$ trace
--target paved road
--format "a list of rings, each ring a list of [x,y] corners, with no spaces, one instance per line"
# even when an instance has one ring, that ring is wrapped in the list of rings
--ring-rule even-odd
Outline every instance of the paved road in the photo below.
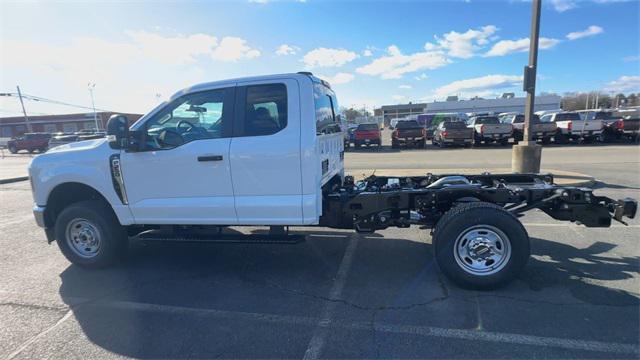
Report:
[[[358,358],[389,357],[422,358],[464,357],[485,358],[638,358],[640,331],[640,220],[632,220],[630,228],[617,225],[609,229],[589,229],[553,221],[537,211],[522,218],[532,239],[532,257],[524,273],[508,287],[494,292],[463,291],[439,275],[435,268],[429,231],[417,228],[391,229],[365,236],[330,229],[296,228],[296,232],[306,235],[305,241],[293,244],[205,244],[133,243],[128,261],[109,270],[86,271],[68,264],[54,244],[47,246],[43,232],[35,226],[30,214],[31,198],[28,182],[0,185],[0,319],[0,356],[19,359],[42,358],[113,358],[118,357],[173,358],[196,357]],[[575,171],[594,174],[603,182],[597,192],[614,197],[631,196],[640,198],[640,155],[638,147],[616,147],[545,149],[546,160]],[[485,149],[468,152],[456,150],[370,154],[349,153],[346,160],[352,167],[405,162],[410,167],[421,166],[424,158],[433,166],[463,159],[470,163],[485,161],[478,157],[486,151],[494,155],[488,161],[502,164],[509,154],[509,149]],[[255,233],[261,229],[229,229]]]

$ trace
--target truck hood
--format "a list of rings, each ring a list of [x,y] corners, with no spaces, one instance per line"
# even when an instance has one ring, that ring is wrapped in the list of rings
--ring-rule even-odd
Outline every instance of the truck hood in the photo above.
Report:
[[[96,148],[106,143],[106,137],[101,139],[96,139],[74,142],[54,147],[47,151],[45,155],[50,154],[64,153],[82,151],[88,151]]]

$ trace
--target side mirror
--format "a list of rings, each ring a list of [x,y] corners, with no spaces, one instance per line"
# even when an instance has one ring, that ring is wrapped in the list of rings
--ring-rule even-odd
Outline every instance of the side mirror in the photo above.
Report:
[[[112,149],[125,149],[128,147],[129,139],[129,125],[128,118],[123,115],[115,114],[110,117],[108,121],[106,130],[107,138],[109,145]]]

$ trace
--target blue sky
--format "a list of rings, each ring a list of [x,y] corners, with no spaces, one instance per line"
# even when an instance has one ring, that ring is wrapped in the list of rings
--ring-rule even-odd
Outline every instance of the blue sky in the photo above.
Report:
[[[12,92],[18,84],[25,93],[83,105],[91,104],[86,84],[95,82],[95,99],[97,108],[121,111],[145,112],[180,88],[196,83],[241,76],[300,71],[310,71],[330,80],[343,106],[369,107],[412,101],[442,100],[448,95],[492,97],[507,91],[521,92],[522,67],[526,64],[530,21],[531,3],[526,1],[490,1],[336,2],[308,0],[304,1],[181,2],[67,3],[40,2],[0,4],[1,19],[0,92]],[[640,92],[640,3],[636,1],[608,0],[543,0],[538,91],[563,93],[569,91]],[[28,102],[28,110],[33,113],[70,112],[75,109]],[[0,103],[1,116],[14,114],[20,109],[16,100],[4,98]]]

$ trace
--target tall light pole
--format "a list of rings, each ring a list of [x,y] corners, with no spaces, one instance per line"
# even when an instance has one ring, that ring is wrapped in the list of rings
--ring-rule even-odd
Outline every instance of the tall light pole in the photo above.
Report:
[[[539,173],[540,169],[542,147],[531,141],[531,136],[532,120],[534,115],[535,95],[535,88],[537,69],[537,65],[541,4],[541,0],[532,0],[531,30],[528,66],[525,67],[524,75],[523,88],[527,93],[525,107],[525,121],[524,126],[523,143],[513,146],[512,161],[512,171],[520,173]]]
[[[88,82],[88,89],[90,94],[94,116],[94,120],[96,128],[96,132],[100,130],[100,128],[97,117],[97,113],[95,107],[94,96],[93,92],[95,88],[95,83],[90,82],[89,84]]]

